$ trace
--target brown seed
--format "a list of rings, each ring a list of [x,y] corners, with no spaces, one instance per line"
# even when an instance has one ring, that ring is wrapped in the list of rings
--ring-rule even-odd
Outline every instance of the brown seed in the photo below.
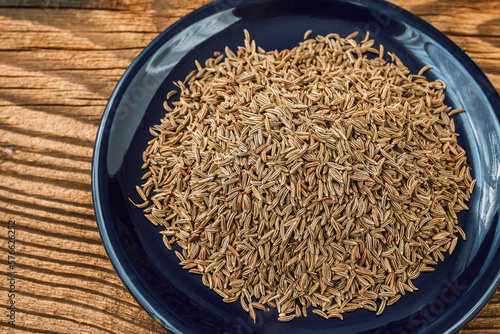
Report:
[[[463,109],[454,109],[449,112],[448,113],[449,116],[453,116],[460,113],[465,112],[465,110]]]
[[[278,321],[283,322],[288,322],[294,319],[296,316],[295,314],[291,314],[291,315],[280,317],[278,317]]]
[[[313,313],[322,317],[326,319],[328,319],[328,316],[325,314],[326,313],[318,309],[314,309],[313,311],[312,309],[312,313]]]
[[[173,90],[171,91],[167,94],[166,99],[169,100],[173,95],[177,94],[177,90]]]

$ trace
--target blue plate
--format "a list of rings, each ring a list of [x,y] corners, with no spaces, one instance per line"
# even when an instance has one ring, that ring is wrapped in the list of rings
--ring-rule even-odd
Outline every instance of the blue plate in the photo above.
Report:
[[[477,66],[451,41],[430,25],[413,15],[391,4],[382,1],[328,0],[301,1],[297,0],[224,0],[212,3],[184,17],[161,34],[137,57],[119,82],[106,107],[96,140],[92,171],[92,184],[95,212],[101,237],[109,257],[123,283],[142,307],[171,333],[226,333],[230,334],[261,333],[455,333],[476,315],[496,290],[500,281],[499,217],[500,135],[499,117],[500,99],[494,88]],[[460,135],[459,144],[466,149],[477,185],[470,203],[470,210],[459,215],[460,225],[467,233],[467,241],[459,241],[456,251],[437,266],[434,272],[422,274],[414,283],[420,290],[408,293],[378,317],[372,312],[361,310],[346,314],[343,321],[336,319],[326,320],[313,315],[286,323],[278,323],[276,310],[258,313],[258,322],[254,324],[238,303],[225,304],[218,295],[203,285],[200,276],[191,274],[181,268],[175,255],[164,247],[159,232],[127,198],[140,202],[135,187],[143,174],[141,155],[151,137],[147,130],[164,116],[163,103],[166,93],[175,88],[171,81],[182,80],[193,69],[195,58],[201,61],[227,46],[233,49],[243,44],[243,28],[248,29],[258,45],[267,50],[291,48],[298,44],[306,30],[312,29],[314,34],[325,35],[332,32],[345,36],[356,30],[371,32],[371,37],[398,55],[414,74],[424,65],[431,65],[435,68],[425,74],[431,79],[442,79],[447,85],[447,105],[468,110],[455,117],[457,131]]]

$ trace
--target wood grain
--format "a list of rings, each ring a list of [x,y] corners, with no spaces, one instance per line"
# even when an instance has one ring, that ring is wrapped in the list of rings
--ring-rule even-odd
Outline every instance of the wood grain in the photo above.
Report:
[[[0,3],[0,223],[0,252],[2,256],[0,294],[2,302],[6,304],[9,286],[5,278],[10,272],[6,264],[7,250],[7,220],[16,220],[16,260],[17,266],[16,297],[16,327],[8,327],[5,307],[2,303],[0,333],[163,333],[162,328],[141,309],[126,290],[112,268],[100,240],[93,214],[90,181],[91,159],[96,131],[107,100],[120,77],[135,57],[158,34],[181,17],[209,1],[205,0],[99,0],[82,1],[60,0],[39,1],[33,0],[5,0]],[[395,0],[393,2],[426,20],[449,37],[471,56],[500,92],[500,1],[446,0],[442,1],[420,0],[413,1]],[[500,295],[498,291],[484,309],[460,333],[500,333]]]

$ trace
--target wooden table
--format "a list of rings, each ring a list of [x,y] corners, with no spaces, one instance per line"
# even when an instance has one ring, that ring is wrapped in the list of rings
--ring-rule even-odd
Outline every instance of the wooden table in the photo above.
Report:
[[[154,37],[184,15],[210,1],[206,0],[91,0],[83,1],[61,0],[3,0],[0,4],[0,246],[1,253],[0,278],[0,333],[163,333],[161,326],[144,312],[126,290],[111,266],[100,240],[92,208],[90,171],[94,139],[106,102],[119,79],[131,62]],[[448,0],[393,0],[396,4],[427,20],[464,49],[487,75],[496,88],[500,91],[500,1]],[[497,292],[485,308],[460,333],[500,333],[500,292]],[[15,327],[7,325],[10,282],[5,279],[14,270],[18,273],[15,282]],[[15,221],[15,268],[7,267],[8,251],[9,221]]]

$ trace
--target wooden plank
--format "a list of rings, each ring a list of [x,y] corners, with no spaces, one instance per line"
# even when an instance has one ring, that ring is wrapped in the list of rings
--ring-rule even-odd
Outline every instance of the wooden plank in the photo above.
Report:
[[[8,327],[3,318],[0,322],[0,332],[19,333],[164,333],[160,325],[146,314],[125,289],[111,266],[100,240],[93,214],[90,186],[90,174],[93,145],[99,121],[109,96],[123,73],[133,60],[160,32],[183,16],[209,2],[205,0],[126,0],[82,1],[60,0],[5,0],[0,3],[0,216],[3,222],[0,231],[0,253],[7,253],[6,221],[14,218],[17,223],[16,247],[18,268],[18,310],[15,328]],[[458,44],[478,65],[500,92],[500,1],[433,0],[394,0],[393,2],[428,21]],[[500,333],[500,292],[497,292],[485,308],[460,332],[465,334]],[[2,278],[0,285],[0,295],[6,296],[9,284]],[[9,272],[4,264],[0,268],[1,278]]]

